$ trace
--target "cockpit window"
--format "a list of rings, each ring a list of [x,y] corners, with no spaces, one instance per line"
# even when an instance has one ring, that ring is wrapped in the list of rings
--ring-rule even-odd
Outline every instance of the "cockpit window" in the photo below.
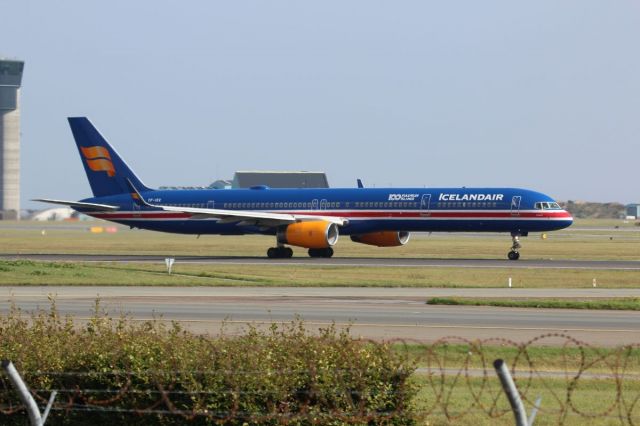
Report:
[[[534,204],[534,208],[540,210],[561,210],[562,208],[555,202],[537,202]]]

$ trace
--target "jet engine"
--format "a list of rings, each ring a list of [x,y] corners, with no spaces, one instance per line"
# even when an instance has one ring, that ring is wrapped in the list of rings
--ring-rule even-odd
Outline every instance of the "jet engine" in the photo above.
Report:
[[[352,235],[351,240],[358,243],[366,244],[381,247],[388,247],[403,246],[409,241],[410,233],[403,231],[398,232],[396,231],[382,231],[380,232],[375,232],[363,234]]]
[[[321,249],[330,247],[336,244],[339,236],[337,224],[324,221],[308,221],[306,222],[299,222],[280,228],[277,233],[277,241],[281,244],[285,244],[312,249]]]

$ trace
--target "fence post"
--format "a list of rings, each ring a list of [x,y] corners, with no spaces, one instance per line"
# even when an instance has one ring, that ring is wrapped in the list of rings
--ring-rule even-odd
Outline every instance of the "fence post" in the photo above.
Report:
[[[27,411],[30,423],[33,426],[44,426],[49,413],[57,394],[56,390],[52,391],[47,405],[44,414],[41,416],[38,406],[23,380],[12,362],[8,360],[2,360],[2,367],[5,371],[14,387],[17,391],[21,400],[25,406]]]
[[[30,424],[33,426],[42,426],[42,418],[38,407],[27,387],[12,362],[8,360],[2,360],[2,367],[5,371],[14,387],[16,389],[21,400],[25,406],[29,417]]]
[[[540,396],[539,396],[536,401],[533,407],[528,420],[528,426],[533,426],[534,421],[541,404],[542,397]]]
[[[507,367],[502,359],[498,359],[493,362],[494,367],[503,387],[515,416],[516,426],[529,426],[528,423],[525,409],[518,391]]]

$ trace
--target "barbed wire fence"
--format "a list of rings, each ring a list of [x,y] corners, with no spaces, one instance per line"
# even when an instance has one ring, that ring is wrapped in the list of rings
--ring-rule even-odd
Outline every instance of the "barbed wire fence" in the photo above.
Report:
[[[149,371],[119,370],[65,372],[47,371],[22,371],[26,380],[48,385],[29,389],[41,409],[47,405],[54,389],[58,395],[51,408],[54,415],[65,417],[86,413],[94,415],[173,418],[176,424],[187,421],[209,424],[325,424],[425,424],[431,421],[470,423],[481,417],[511,424],[513,414],[493,366],[496,354],[503,356],[525,405],[532,408],[542,396],[538,415],[548,423],[592,423],[598,420],[626,425],[640,425],[640,343],[612,348],[596,348],[565,334],[544,334],[524,343],[498,338],[470,340],[455,336],[445,337],[430,344],[408,340],[389,341],[411,361],[411,381],[400,381],[394,373],[389,375],[390,384],[372,390],[367,385],[367,371],[361,368],[327,368],[311,365],[275,370],[266,373],[284,377],[301,376],[304,386],[294,389],[260,387],[244,388],[241,383],[252,382],[252,376],[265,374],[264,370],[237,371],[221,369],[202,371],[158,370]],[[26,410],[4,374],[0,381],[0,414],[8,418],[24,418]],[[324,376],[332,375],[334,384],[328,390]],[[411,396],[410,404],[397,396],[403,393]],[[372,409],[371,401],[383,401]],[[211,383],[216,383],[215,391],[208,390]],[[549,351],[554,353],[553,361],[548,358]],[[182,380],[190,380],[187,387]]]

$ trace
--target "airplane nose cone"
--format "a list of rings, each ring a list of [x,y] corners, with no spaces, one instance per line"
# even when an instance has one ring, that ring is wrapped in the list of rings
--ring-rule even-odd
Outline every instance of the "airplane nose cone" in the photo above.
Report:
[[[574,221],[573,217],[572,217],[571,213],[565,210],[564,211],[565,215],[566,213],[566,225],[567,227],[572,225]]]

